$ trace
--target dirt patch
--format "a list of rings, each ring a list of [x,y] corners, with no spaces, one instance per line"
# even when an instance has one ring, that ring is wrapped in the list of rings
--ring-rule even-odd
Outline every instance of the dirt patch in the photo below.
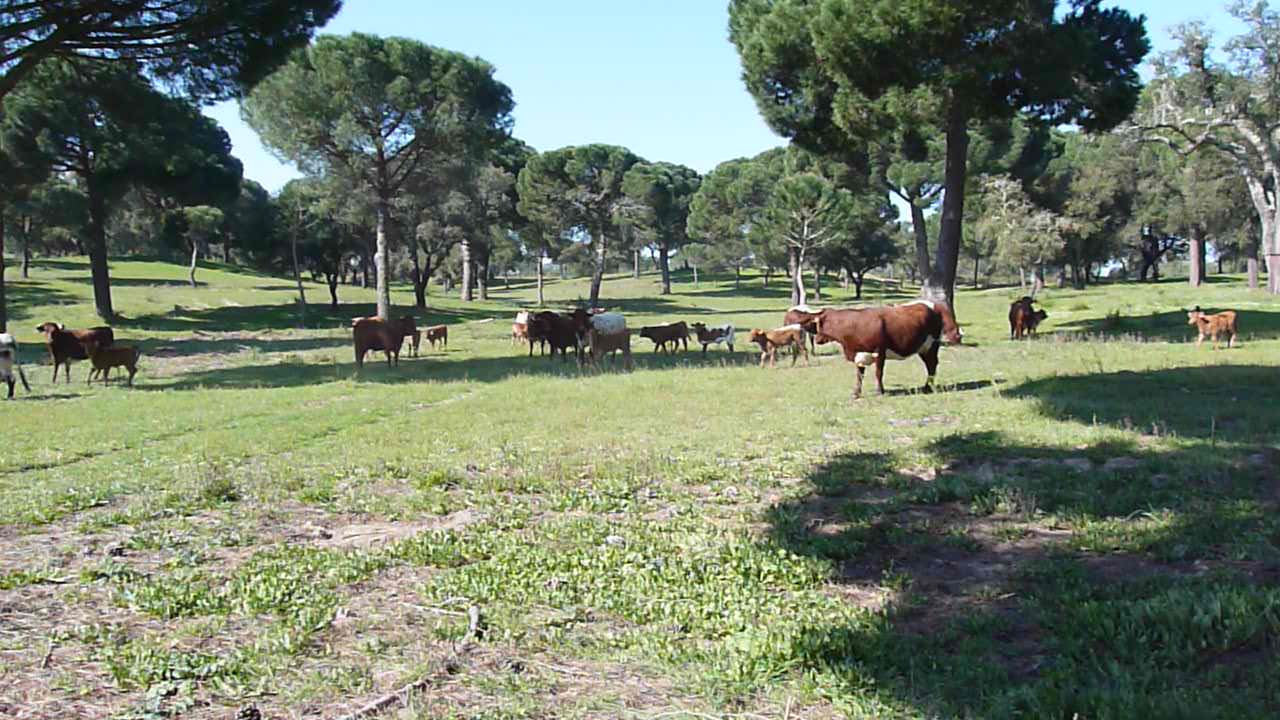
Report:
[[[383,522],[347,525],[330,530],[321,529],[315,533],[319,545],[323,547],[368,548],[413,536],[426,531],[450,531],[462,529],[483,519],[483,514],[471,509],[463,509],[440,517],[414,522]]]

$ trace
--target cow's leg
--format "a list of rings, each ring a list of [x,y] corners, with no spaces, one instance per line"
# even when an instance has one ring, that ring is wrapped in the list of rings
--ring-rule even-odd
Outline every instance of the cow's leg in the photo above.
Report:
[[[857,400],[860,399],[862,392],[865,369],[864,365],[856,365],[856,376],[855,385],[853,393],[853,400]]]
[[[883,349],[876,355],[876,369],[875,371],[878,391],[880,395],[885,395],[885,390],[883,383],[883,376],[884,368],[887,358],[887,351]]]
[[[7,399],[13,399],[15,394],[15,384],[14,378],[10,377],[5,379],[8,387],[7,395]]]
[[[55,358],[53,369],[53,377],[52,381],[56,386],[57,377],[59,366],[59,364]]]
[[[730,353],[734,353],[734,348],[733,344],[728,344],[728,349]]]
[[[921,391],[925,393],[931,393],[934,379],[938,363],[938,347],[936,344],[927,351],[920,354],[920,356],[925,365],[927,372],[927,376],[926,381]]]
[[[702,355],[705,356],[707,351],[708,345],[707,343],[702,343]]]
[[[65,379],[67,384],[71,383],[70,382],[69,372],[70,368],[70,361],[68,360],[63,363]]]

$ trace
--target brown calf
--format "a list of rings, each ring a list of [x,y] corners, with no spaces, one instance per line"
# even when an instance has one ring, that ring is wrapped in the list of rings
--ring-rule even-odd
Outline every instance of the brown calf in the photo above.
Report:
[[[111,369],[117,367],[124,367],[128,372],[127,385],[132,386],[134,377],[137,371],[137,363],[141,353],[137,347],[114,345],[107,347],[95,345],[88,356],[95,372],[100,373],[103,384],[107,385]],[[86,385],[92,381],[92,372],[86,381]]]
[[[817,333],[815,321],[820,311],[803,304],[790,307],[784,317],[783,326],[800,324],[808,335],[809,346],[810,350],[816,352],[815,344]]]
[[[1237,316],[1235,311],[1229,310],[1210,315],[1203,312],[1198,305],[1194,310],[1188,312],[1188,324],[1196,326],[1199,332],[1197,340],[1197,347],[1200,347],[1206,336],[1211,337],[1212,348],[1216,350],[1219,336],[1223,335],[1227,336],[1227,347],[1232,348],[1237,337]]]
[[[441,342],[443,348],[447,348],[448,340],[448,325],[437,325],[426,328],[426,337],[433,350],[437,341]]]
[[[794,366],[799,356],[803,354],[807,366],[810,362],[806,343],[809,335],[800,324],[793,324],[770,330],[752,329],[749,336],[749,340],[758,344],[761,348],[760,367],[764,367],[766,359],[770,360],[771,366],[776,367],[776,354],[779,347],[793,346],[793,359],[792,366]]]
[[[734,352],[735,336],[734,326],[730,324],[709,328],[704,323],[692,323],[691,327],[695,333],[697,339],[702,345],[702,351],[704,356],[709,345],[723,343],[727,345],[729,352]]]
[[[673,352],[683,343],[683,349],[687,351],[689,330],[685,322],[679,321],[665,325],[644,327],[639,330],[640,336],[651,340],[654,344],[655,353],[664,349]],[[670,348],[666,347],[670,342]]]
[[[357,369],[362,369],[365,355],[370,351],[384,351],[389,368],[394,363],[398,366],[398,358],[404,339],[401,322],[397,321],[384,321],[377,317],[360,317],[352,319],[354,349]]]
[[[1024,296],[1011,304],[1009,313],[1010,333],[1011,339],[1020,339],[1029,335],[1035,335],[1037,326],[1040,322],[1047,318],[1047,312],[1042,309],[1036,311],[1033,306],[1034,300],[1028,296]]]
[[[108,347],[115,341],[112,329],[108,327],[96,327],[85,330],[67,330],[60,323],[46,322],[36,327],[37,332],[43,333],[53,364],[53,380],[55,384],[60,364],[65,367],[65,378],[68,383],[71,360],[84,360],[89,358],[90,348],[95,346]],[[96,370],[90,372],[91,377]]]
[[[398,323],[402,336],[402,346],[405,339],[411,340],[411,357],[418,357],[421,339],[421,335],[412,316],[403,316],[393,321]]]

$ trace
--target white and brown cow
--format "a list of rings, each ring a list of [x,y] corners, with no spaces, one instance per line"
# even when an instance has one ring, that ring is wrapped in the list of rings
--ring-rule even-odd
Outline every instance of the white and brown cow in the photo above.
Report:
[[[853,397],[856,401],[861,395],[864,372],[869,365],[875,365],[878,391],[884,394],[883,375],[885,361],[920,355],[928,374],[923,390],[929,393],[936,372],[940,342],[955,344],[962,342],[963,335],[949,306],[942,302],[919,300],[901,305],[856,309],[825,309],[817,314],[816,325],[819,343],[838,342],[847,360],[856,364],[857,374]]]
[[[708,346],[715,344],[726,344],[730,353],[734,352],[735,336],[735,329],[733,325],[729,324],[713,327],[709,327],[703,323],[698,322],[689,325],[694,331],[697,339],[702,345],[702,354],[706,354]]]
[[[7,384],[7,399],[13,399],[16,381],[15,376],[20,380],[25,390],[30,393],[31,389],[19,363],[18,350],[18,343],[12,335],[7,333],[0,333],[0,378]]]

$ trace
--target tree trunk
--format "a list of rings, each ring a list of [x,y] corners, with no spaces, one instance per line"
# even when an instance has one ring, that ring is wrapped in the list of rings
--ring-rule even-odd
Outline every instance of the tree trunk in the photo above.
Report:
[[[422,274],[419,255],[420,249],[417,240],[415,239],[410,241],[411,252],[410,255],[412,265],[411,278],[413,286],[415,298],[415,307],[419,309],[425,309],[426,305],[425,290],[425,283]]]
[[[1042,262],[1034,271],[1032,288],[1030,294],[1033,298],[1037,296],[1038,292],[1044,288],[1045,284],[1044,267]]]
[[[1026,268],[1022,266],[1019,267],[1020,285],[1020,289],[1025,292],[1027,285],[1027,275]]]
[[[22,279],[28,279],[31,256],[30,249],[31,219],[29,216],[24,218],[24,228],[21,252],[21,275]]]
[[[598,306],[601,287],[606,264],[607,241],[602,224],[597,230],[597,234],[593,239],[593,243],[596,257],[590,287],[590,294],[589,303],[593,308]]]
[[[974,259],[974,269],[973,286],[976,290],[979,286],[979,279],[980,275],[979,271],[980,263],[980,257],[975,254]]]
[[[371,272],[369,252],[361,252],[360,262],[361,266],[361,287],[366,289],[370,287]]]
[[[763,279],[763,287],[768,288],[772,272],[772,267],[768,265],[764,268]]]
[[[821,280],[822,276],[821,269],[815,265],[814,269],[815,287],[814,285],[815,293],[815,298],[820,301],[822,298],[821,292],[822,292]]]
[[[1257,255],[1258,249],[1257,244],[1252,244],[1247,251],[1248,253],[1246,260],[1248,279],[1248,287],[1251,289],[1258,289],[1259,285],[1259,264]]]
[[[667,295],[671,294],[671,287],[669,261],[669,250],[666,244],[661,244],[659,247],[659,266],[660,264],[662,286],[661,295]]]
[[[1200,228],[1193,226],[1190,236],[1189,263],[1189,284],[1193,287],[1198,287],[1203,283],[1205,275],[1205,243]]]
[[[638,279],[641,277],[641,253],[638,248],[633,250],[633,278]]]
[[[229,238],[224,238],[222,245],[223,253],[223,263],[230,265],[231,263],[231,246]]]
[[[96,183],[90,182],[87,186],[89,216],[88,231],[89,254],[96,312],[103,320],[109,322],[115,318],[112,304],[105,232],[106,214],[106,205],[100,189],[95,187]]]
[[[742,268],[740,264],[735,264],[735,282],[734,286],[735,290],[740,289],[741,283],[741,270]]]
[[[536,263],[537,295],[538,307],[544,306],[544,287],[543,262],[546,256],[545,250],[538,259]]]
[[[862,295],[863,285],[865,277],[864,273],[853,274],[853,282],[855,286],[855,299],[861,299]]]
[[[199,255],[199,245],[193,239],[189,274],[189,278],[190,284],[193,289],[198,287],[196,280],[197,263]]]
[[[1270,221],[1270,229],[1271,236],[1268,240],[1268,249],[1266,254],[1267,276],[1267,289],[1270,294],[1280,294],[1280,223],[1274,215]]]
[[[337,291],[339,278],[337,271],[330,273],[326,273],[326,279],[331,299],[331,310],[337,311],[339,306],[339,301]]]
[[[845,267],[841,272],[840,277],[842,290],[848,291],[851,280],[851,272]]]
[[[486,253],[479,262],[478,267],[477,278],[479,286],[479,294],[481,300],[489,300],[488,289],[488,280],[490,272],[490,261],[489,257]]]
[[[474,300],[473,285],[473,253],[472,242],[465,236],[460,243],[461,267],[460,300],[470,302]]]
[[[936,262],[922,287],[922,297],[934,300],[944,300],[954,309],[955,282],[957,273],[965,202],[965,187],[967,172],[967,151],[969,143],[968,114],[955,97],[950,99],[947,115],[946,144],[946,158],[944,180],[944,195]]]
[[[305,327],[307,322],[307,305],[304,286],[302,281],[298,253],[298,231],[295,229],[291,234],[291,248],[293,272],[298,292],[298,303],[300,318],[300,326]],[[299,214],[300,218],[302,214],[301,208]]]
[[[694,287],[696,288],[699,287],[699,283],[698,268],[697,264],[692,264],[693,278]]]
[[[920,274],[924,277],[928,277],[931,273],[931,261],[929,252],[927,228],[923,209],[917,206],[915,198],[909,202],[911,210],[912,222],[915,239],[917,260],[917,264]]]
[[[4,205],[0,202],[0,333],[7,333],[7,302],[5,282],[5,275],[6,269],[4,257],[5,245],[5,234]]]
[[[804,285],[803,278],[803,259],[800,250],[792,248],[789,253],[789,267],[792,279],[792,306],[797,305],[806,304],[807,300],[807,291]]]

